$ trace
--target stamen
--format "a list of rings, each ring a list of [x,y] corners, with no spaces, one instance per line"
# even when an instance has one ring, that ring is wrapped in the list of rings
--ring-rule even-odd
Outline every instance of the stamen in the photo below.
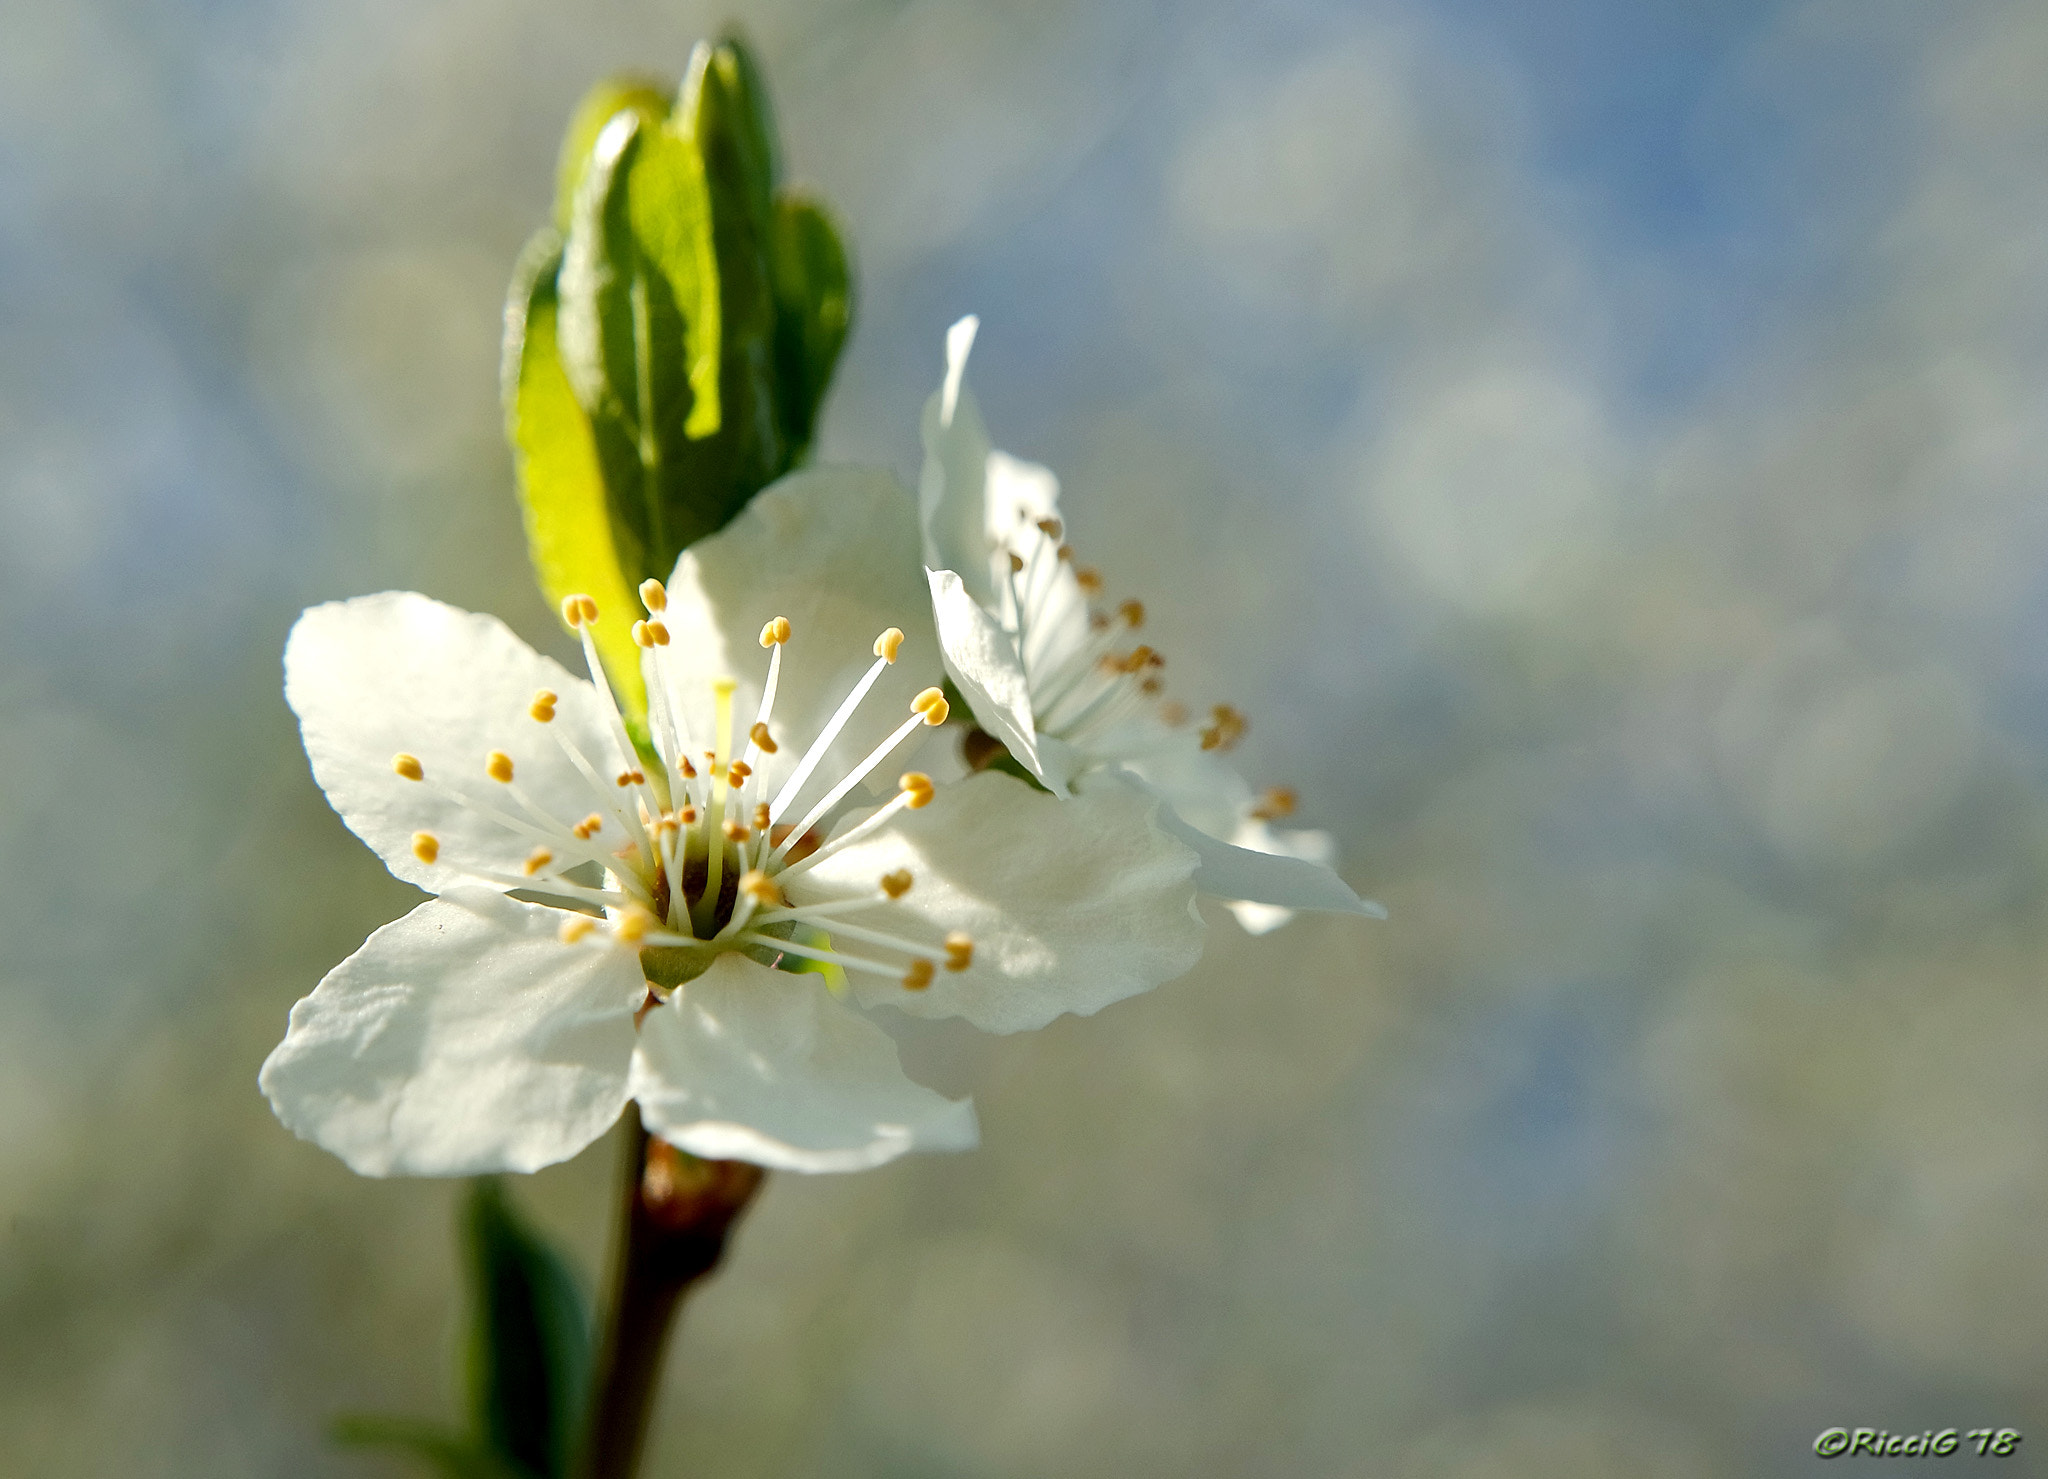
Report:
[[[598,922],[590,916],[581,914],[569,914],[562,922],[558,930],[558,939],[565,944],[574,944],[586,937],[598,928]]]
[[[614,933],[621,942],[637,945],[644,940],[656,922],[652,913],[633,905],[621,913],[614,927]]]
[[[792,631],[791,625],[786,617],[777,616],[764,625],[760,633],[759,642],[764,649],[786,643],[790,640]]]
[[[779,889],[767,873],[758,869],[750,869],[742,876],[739,886],[739,891],[759,904],[772,907],[784,905],[785,901]]]
[[[748,931],[731,937],[738,943],[762,946],[783,953],[839,966],[844,969],[888,976],[897,976],[896,968],[858,957],[843,955],[833,951],[801,944],[760,933]]]
[[[550,690],[543,688],[536,691],[529,707],[529,716],[537,722],[548,723],[555,718],[558,695]]]
[[[948,934],[943,943],[947,955],[946,968],[952,972],[962,972],[970,967],[973,955],[973,941],[964,933],[956,931]]]
[[[624,788],[644,784],[646,779],[644,772],[636,768],[630,770],[622,771],[616,779],[617,786]]]
[[[906,990],[921,991],[929,987],[935,975],[933,963],[929,959],[919,958],[912,961],[908,970],[902,978],[901,983]]]
[[[780,748],[770,735],[767,723],[757,722],[750,728],[750,738],[753,744],[762,754],[777,754]]]
[[[736,843],[745,841],[750,836],[749,829],[736,818],[729,818],[720,823],[720,831],[728,840]]]
[[[586,594],[573,594],[564,597],[561,606],[562,619],[570,628],[578,630],[597,621],[599,613],[595,600]]]
[[[1011,574],[1015,574],[1022,571],[1025,563],[1021,556],[1012,551],[1008,556]]]
[[[666,610],[667,598],[665,588],[660,580],[650,577],[642,582],[638,588],[639,595],[650,614],[656,614]]]
[[[523,864],[523,872],[530,877],[535,875],[552,863],[554,855],[550,849],[543,846],[534,848]]]
[[[1056,544],[1061,540],[1063,532],[1063,526],[1057,518],[1046,517],[1036,521],[1036,527],[1050,540]]]
[[[1103,587],[1103,580],[1101,574],[1092,568],[1082,567],[1075,570],[1075,579],[1082,591],[1089,595],[1099,594]]]
[[[793,830],[790,837],[798,838],[804,835],[870,773],[919,726],[943,724],[947,713],[946,701],[939,689],[933,688],[922,691],[913,702],[913,714],[826,794]],[[790,844],[786,841],[777,853],[785,853]]]
[[[392,758],[392,768],[396,774],[410,781],[421,781],[424,777],[424,771],[421,762],[411,754],[399,753]]]
[[[921,772],[905,772],[899,779],[899,791],[907,796],[906,804],[912,809],[920,809],[929,804],[935,794],[934,784],[930,776]]]
[[[433,865],[438,859],[439,842],[433,833],[423,831],[413,833],[412,844],[412,852],[421,863]]]
[[[585,841],[603,828],[604,817],[597,812],[592,812],[572,829]]]
[[[1145,616],[1145,609],[1141,601],[1133,599],[1122,602],[1118,609],[1119,613],[1133,630],[1142,626]]]
[[[753,773],[752,769],[744,760],[734,760],[727,768],[728,783],[735,789],[740,788]]]
[[[877,660],[840,705],[771,803],[772,812],[778,817],[784,815],[862,701],[894,657],[903,637],[899,629],[890,628],[876,639],[875,649]],[[792,834],[800,837],[807,827]]]
[[[488,754],[485,767],[486,773],[491,779],[502,784],[508,784],[513,780],[514,768],[512,759],[502,751],[494,750]]]
[[[1293,813],[1297,803],[1296,793],[1290,788],[1274,787],[1267,790],[1261,799],[1260,804],[1251,809],[1249,815],[1256,820],[1269,821],[1280,819]]]
[[[872,651],[875,656],[890,664],[895,662],[905,635],[900,629],[892,627],[887,629],[876,638]]]
[[[912,872],[907,869],[900,869],[884,875],[879,879],[879,885],[883,892],[892,900],[900,898],[909,892],[913,885],[914,879]]]
[[[732,702],[736,684],[731,677],[719,677],[712,682],[715,710],[713,739],[717,749],[710,754],[712,780],[719,778],[730,752],[733,723]],[[714,844],[709,849],[705,887],[698,906],[704,917],[694,923],[708,926],[719,901],[724,872],[725,848]],[[728,788],[714,786],[710,798],[709,826],[732,840],[725,815]]]
[[[769,808],[766,803],[757,803],[752,814],[752,824],[755,830],[764,832],[769,829],[772,821]]]
[[[1248,721],[1230,705],[1216,705],[1212,711],[1212,723],[1202,729],[1200,748],[1205,751],[1218,749],[1228,751],[1240,741],[1248,728]]]

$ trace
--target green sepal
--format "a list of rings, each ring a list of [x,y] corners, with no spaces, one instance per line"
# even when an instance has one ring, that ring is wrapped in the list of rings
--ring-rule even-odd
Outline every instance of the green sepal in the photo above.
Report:
[[[337,1445],[354,1448],[393,1448],[407,1452],[443,1479],[537,1479],[531,1471],[509,1463],[466,1436],[422,1420],[353,1414],[338,1417],[330,1424],[329,1435]]]
[[[516,1214],[495,1177],[477,1179],[464,1214],[463,1235],[471,1293],[469,1368],[472,1420],[481,1444],[514,1469],[551,1479],[564,1475],[579,1431],[590,1378],[591,1354],[588,1313],[581,1290],[563,1260]]]

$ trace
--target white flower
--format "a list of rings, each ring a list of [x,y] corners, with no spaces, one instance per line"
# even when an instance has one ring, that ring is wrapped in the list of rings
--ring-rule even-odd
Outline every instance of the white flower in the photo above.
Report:
[[[282,1122],[368,1175],[530,1170],[575,1155],[637,1098],[649,1128],[688,1152],[808,1171],[867,1168],[911,1149],[965,1149],[977,1138],[973,1111],[905,1078],[891,1039],[841,996],[1010,1032],[1102,1006],[1186,971],[1201,951],[1192,851],[1152,824],[1157,802],[1128,785],[1085,814],[994,774],[943,786],[907,771],[886,804],[856,809],[855,794],[946,714],[911,498],[886,475],[827,469],[794,475],[760,494],[731,526],[685,553],[668,585],[643,585],[647,616],[634,624],[650,696],[651,753],[634,748],[599,669],[589,623],[633,618],[570,598],[593,682],[535,653],[497,621],[401,592],[313,607],[296,624],[286,650],[286,686],[317,779],[346,823],[401,877],[439,895],[373,935],[297,1006],[259,1081]]]
[[[948,333],[946,377],[925,408],[922,429],[926,458],[919,490],[928,577],[944,664],[981,726],[1052,793],[1094,800],[1107,789],[1138,782],[1161,800],[1159,824],[1197,850],[1202,863],[1195,879],[1199,890],[1226,900],[1246,931],[1265,934],[1303,908],[1385,917],[1380,905],[1360,900],[1333,870],[1335,847],[1326,833],[1274,830],[1269,823],[1293,809],[1292,793],[1276,788],[1259,797],[1221,757],[1242,735],[1246,721],[1229,706],[1214,707],[1205,725],[1189,725],[1178,706],[1160,701],[1160,654],[1129,636],[1145,620],[1141,603],[1126,600],[1113,615],[1093,609],[1101,579],[1071,562],[1051,472],[992,449],[979,410],[963,379],[978,320],[968,316]]]

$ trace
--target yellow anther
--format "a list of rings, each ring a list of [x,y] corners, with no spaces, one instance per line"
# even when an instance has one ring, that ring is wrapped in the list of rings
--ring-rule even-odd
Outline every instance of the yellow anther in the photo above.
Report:
[[[1134,598],[1120,604],[1118,608],[1119,613],[1133,630],[1143,625],[1145,615],[1145,609],[1142,603]]]
[[[523,871],[526,876],[532,877],[553,862],[553,855],[550,849],[543,846],[534,848],[523,863]]]
[[[656,646],[668,646],[671,639],[669,630],[663,622],[657,619],[649,619],[645,624],[648,633]]]
[[[772,818],[769,803],[757,803],[753,811],[752,820],[753,827],[757,831],[765,831],[770,827]]]
[[[636,644],[644,649],[652,648],[656,644],[648,623],[643,620],[636,620],[630,630],[631,638]]]
[[[410,781],[419,781],[423,779],[424,771],[421,762],[414,756],[408,753],[395,754],[391,763],[395,773]]]
[[[749,732],[751,741],[764,754],[776,754],[779,748],[771,735],[765,722],[755,722]]]
[[[934,687],[922,691],[913,700],[911,706],[912,712],[921,715],[929,726],[937,726],[946,722],[949,712],[949,706],[941,689]]]
[[[935,973],[932,961],[924,958],[914,959],[902,980],[903,987],[908,990],[919,991],[926,989],[931,983]]]
[[[559,698],[553,691],[544,688],[536,691],[529,707],[529,714],[535,721],[543,723],[551,722],[556,715],[556,706]]]
[[[907,795],[909,809],[920,809],[931,802],[935,793],[934,784],[930,776],[921,772],[907,772],[899,777],[899,791]]]
[[[433,833],[423,831],[413,833],[412,844],[412,852],[419,861],[425,864],[434,864],[438,857],[439,842]]]
[[[598,619],[598,608],[594,599],[586,594],[572,594],[564,598],[561,604],[561,614],[566,624],[573,628],[594,624]]]
[[[912,872],[907,869],[900,869],[884,875],[879,879],[879,887],[891,900],[900,898],[910,890],[914,881]]]
[[[660,580],[650,577],[642,582],[638,589],[641,600],[651,615],[666,610],[667,598],[665,588]]]
[[[1057,518],[1046,517],[1036,521],[1036,527],[1048,538],[1057,543],[1062,537],[1064,527]]]
[[[751,767],[741,760],[734,760],[726,767],[729,784],[736,788],[742,785],[752,774]]]
[[[1072,547],[1067,544],[1060,544],[1057,550],[1057,557],[1062,562],[1072,562]]]
[[[1265,791],[1258,806],[1251,809],[1250,816],[1257,820],[1272,821],[1291,815],[1297,807],[1297,795],[1291,788],[1273,787]]]
[[[698,812],[694,806],[687,803],[677,810],[676,815],[684,826],[694,825],[698,818]]]
[[[785,902],[780,890],[765,872],[757,869],[750,869],[743,874],[738,886],[741,893],[765,906],[779,906]]]
[[[873,645],[873,654],[891,664],[895,662],[905,636],[901,629],[892,627],[882,632],[876,639]]]
[[[645,938],[654,923],[653,916],[645,910],[633,905],[625,910],[615,924],[615,933],[620,941],[635,945]]]
[[[946,968],[952,972],[964,971],[971,965],[974,947],[971,938],[964,933],[956,931],[948,934],[943,943],[947,955]]]
[[[680,765],[680,774],[685,779],[694,779],[698,773],[690,760],[686,756],[681,758]]]
[[[495,781],[502,783],[511,783],[514,775],[514,766],[511,757],[501,751],[493,750],[487,756],[485,769],[488,776]]]
[[[579,826],[586,837],[592,835],[603,829],[604,819],[600,813],[594,811],[585,817]]]
[[[623,771],[616,777],[616,784],[622,788],[645,783],[646,778],[643,772],[636,768],[631,770]]]
[[[735,818],[728,818],[722,822],[720,830],[728,840],[737,843],[747,840],[749,833],[747,827]]]
[[[1021,572],[1024,568],[1025,563],[1022,557],[1015,552],[1011,552],[1008,557],[1012,574]]]
[[[759,642],[764,649],[787,643],[790,639],[792,631],[791,625],[786,617],[778,616],[765,623],[760,633]]]
[[[1161,680],[1149,676],[1140,683],[1140,691],[1149,696],[1155,696],[1164,689]]]
[[[1099,572],[1091,568],[1082,567],[1075,570],[1075,578],[1082,591],[1091,595],[1099,593],[1103,586],[1103,580]]]
[[[571,914],[564,919],[558,929],[558,937],[563,944],[574,944],[586,937],[597,928],[597,921],[589,916],[581,914]]]
[[[1206,750],[1229,750],[1239,742],[1248,728],[1248,721],[1230,705],[1217,705],[1212,711],[1212,723],[1201,730],[1201,749]]]

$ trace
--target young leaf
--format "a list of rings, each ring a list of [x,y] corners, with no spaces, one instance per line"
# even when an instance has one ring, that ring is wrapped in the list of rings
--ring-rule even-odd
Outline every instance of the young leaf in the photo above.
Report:
[[[786,192],[775,199],[770,254],[776,304],[775,357],[784,434],[792,451],[792,462],[800,461],[814,439],[818,414],[838,356],[851,328],[852,284],[847,255],[831,219],[821,205],[801,195]]]
[[[501,376],[508,436],[512,444],[530,554],[544,595],[553,606],[572,593],[591,594],[604,614],[593,630],[601,656],[630,723],[646,713],[638,650],[629,636],[644,559],[638,547],[620,548],[620,537],[632,528],[613,519],[594,430],[563,369],[558,344],[559,314],[557,279],[562,253],[560,238],[545,228],[528,243],[514,274],[507,301]]]
[[[571,118],[558,161],[555,224],[557,231],[567,233],[576,192],[600,131],[618,112],[632,110],[648,125],[657,125],[668,115],[672,99],[656,81],[634,76],[621,76],[602,80],[583,97]]]
[[[587,1312],[574,1279],[557,1255],[516,1215],[495,1178],[480,1178],[474,1185],[465,1220],[466,1252],[472,1286],[471,1379],[475,1427],[490,1450],[509,1463],[546,1479],[563,1476],[580,1425],[589,1379],[591,1358]]]

